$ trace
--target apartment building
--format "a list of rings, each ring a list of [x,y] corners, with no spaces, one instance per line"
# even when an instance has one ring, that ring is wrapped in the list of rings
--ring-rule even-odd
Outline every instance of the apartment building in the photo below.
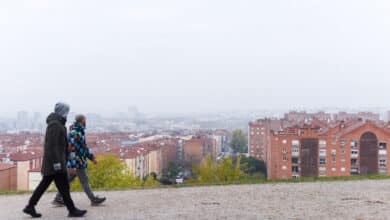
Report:
[[[328,127],[322,127],[314,125],[307,125],[290,127],[271,134],[271,143],[269,147],[270,157],[267,161],[268,178],[273,179],[283,179],[305,177],[330,176],[345,176],[376,173],[390,174],[388,162],[390,158],[387,149],[388,143],[390,143],[390,130],[385,126],[369,121],[358,120],[352,123],[339,122],[336,126]]]

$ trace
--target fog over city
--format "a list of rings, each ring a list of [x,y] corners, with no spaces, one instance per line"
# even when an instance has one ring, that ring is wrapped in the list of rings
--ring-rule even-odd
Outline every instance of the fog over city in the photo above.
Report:
[[[94,0],[74,1],[51,1],[47,0],[27,1],[2,0],[0,4],[0,43],[1,105],[0,114],[13,114],[20,110],[47,112],[58,99],[70,103],[73,111],[108,113],[115,111],[126,111],[128,106],[135,105],[143,112],[152,113],[210,112],[232,110],[285,108],[358,107],[389,107],[390,81],[390,1],[351,1],[315,1],[311,0],[291,1],[222,0],[172,1],[98,1]]]

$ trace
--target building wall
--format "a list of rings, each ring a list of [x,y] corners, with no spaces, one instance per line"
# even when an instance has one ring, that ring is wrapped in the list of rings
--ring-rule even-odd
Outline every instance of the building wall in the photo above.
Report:
[[[13,168],[2,170],[0,172],[0,190],[16,190],[17,188],[16,180],[17,178],[17,171],[16,167],[13,167]]]
[[[249,141],[248,147],[249,153],[249,155],[256,158],[257,159],[266,161],[267,140],[267,138],[269,135],[269,126],[267,126],[265,122],[259,122],[255,123],[250,123],[249,128],[249,135],[248,133]]]
[[[194,165],[199,165],[202,161],[207,155],[211,154],[214,159],[216,154],[215,149],[215,142],[212,138],[202,137],[195,137],[187,141],[185,141],[184,148],[184,160],[186,164],[185,166],[188,168],[192,167]]]
[[[29,190],[32,191],[36,189],[42,179],[42,175],[41,172],[29,172]]]
[[[17,190],[29,190],[29,177],[28,172],[30,169],[30,161],[18,161],[17,164]]]
[[[137,174],[136,169],[137,171],[136,164],[136,158],[128,158],[124,160],[125,163],[132,174],[134,176],[138,175]]]

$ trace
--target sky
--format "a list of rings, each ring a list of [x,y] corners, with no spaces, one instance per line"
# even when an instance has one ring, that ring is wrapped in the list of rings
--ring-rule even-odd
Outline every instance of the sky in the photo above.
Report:
[[[157,0],[139,1],[117,0],[112,1],[90,0],[67,0],[63,1],[41,0],[1,0],[0,8],[0,114],[22,110],[33,111],[46,111],[53,108],[54,103],[61,100],[69,103],[73,111],[104,113],[126,111],[128,106],[136,105],[144,113],[207,112],[250,109],[338,107],[365,106],[389,106],[390,80],[390,2],[386,0],[330,0],[326,1],[310,0],[234,0]]]

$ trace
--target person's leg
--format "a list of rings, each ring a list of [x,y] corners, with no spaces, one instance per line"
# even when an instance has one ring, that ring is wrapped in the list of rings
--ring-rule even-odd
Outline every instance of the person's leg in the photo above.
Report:
[[[54,176],[44,176],[41,181],[37,188],[35,190],[29,201],[29,202],[28,206],[32,207],[36,206],[43,194],[47,189],[50,185],[54,178]]]
[[[76,209],[72,199],[70,195],[70,189],[67,174],[63,173],[64,174],[59,174],[55,175],[54,180],[57,188],[60,193],[69,212],[73,212]]]
[[[79,179],[84,191],[87,195],[90,200],[92,201],[96,198],[92,191],[90,186],[89,183],[88,175],[87,174],[86,169],[78,169],[77,171],[77,175]]]
[[[68,177],[69,185],[73,182],[76,177],[76,174],[71,175],[69,171],[68,173]],[[58,191],[55,198],[55,201],[62,201],[63,199],[60,192]]]

